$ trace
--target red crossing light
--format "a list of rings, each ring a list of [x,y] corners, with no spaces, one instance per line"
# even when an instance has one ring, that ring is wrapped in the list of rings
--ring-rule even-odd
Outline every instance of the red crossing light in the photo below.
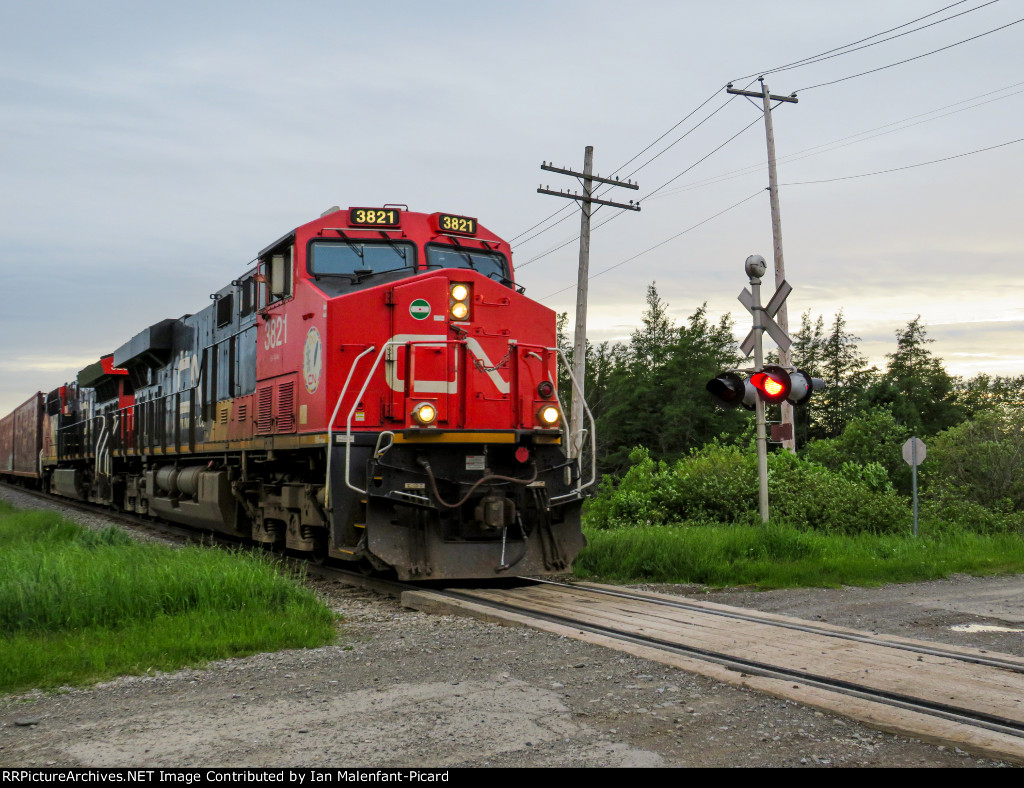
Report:
[[[788,398],[792,387],[790,375],[784,368],[774,365],[765,365],[761,371],[754,374],[750,377],[750,382],[758,392],[761,399],[765,402],[771,404],[779,403]]]

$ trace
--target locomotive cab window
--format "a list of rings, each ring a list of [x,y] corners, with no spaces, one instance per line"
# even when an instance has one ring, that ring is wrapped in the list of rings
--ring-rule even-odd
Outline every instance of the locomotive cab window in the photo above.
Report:
[[[232,324],[234,298],[233,294],[229,293],[216,300],[216,307],[217,327],[221,328]]]
[[[427,248],[427,264],[429,269],[440,268],[468,268],[509,286],[513,285],[505,256],[499,253],[446,245],[429,244]]]
[[[259,304],[261,308],[282,300],[292,295],[292,272],[293,246],[276,248],[271,254],[259,260],[259,270],[261,275]]]
[[[407,242],[338,240],[317,240],[310,244],[309,271],[314,277],[329,276],[346,277],[357,284],[366,278],[381,274],[400,271],[410,272],[415,268],[415,247]]]
[[[250,314],[254,311],[254,281],[252,275],[243,279],[240,286],[239,295],[239,313],[240,317],[244,317]]]

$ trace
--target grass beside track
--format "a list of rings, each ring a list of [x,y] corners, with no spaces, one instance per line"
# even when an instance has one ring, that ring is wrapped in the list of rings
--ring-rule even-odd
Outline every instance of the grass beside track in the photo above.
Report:
[[[1024,540],[1018,535],[985,535],[952,532],[923,536],[835,535],[800,530],[782,525],[756,526],[682,526],[628,527],[614,530],[585,530],[589,545],[575,560],[574,573],[581,577],[596,577],[615,582],[695,583],[710,586],[752,585],[763,589],[801,587],[835,587],[843,585],[876,585],[937,579],[956,573],[975,574],[1024,573]]]
[[[335,617],[311,592],[281,574],[271,558],[258,553],[235,553],[191,547],[172,549],[159,544],[137,543],[116,527],[97,532],[75,525],[50,512],[16,510],[0,501],[0,692],[88,683],[120,675],[201,665],[211,660],[289,648],[315,647],[334,641]]]

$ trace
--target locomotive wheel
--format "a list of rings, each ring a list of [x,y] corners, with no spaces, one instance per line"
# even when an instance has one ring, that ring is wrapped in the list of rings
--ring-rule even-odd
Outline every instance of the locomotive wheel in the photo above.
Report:
[[[315,538],[313,549],[310,554],[310,558],[312,562],[318,565],[322,565],[326,563],[329,557],[328,543],[326,535]]]

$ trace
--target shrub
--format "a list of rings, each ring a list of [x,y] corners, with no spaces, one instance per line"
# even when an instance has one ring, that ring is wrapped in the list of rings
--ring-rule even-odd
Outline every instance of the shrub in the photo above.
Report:
[[[609,529],[650,525],[758,523],[758,490],[756,454],[714,442],[671,464],[653,461],[645,449],[634,449],[629,458],[633,464],[618,483],[608,476],[584,512],[587,527]],[[837,473],[819,464],[807,462],[785,451],[769,455],[769,498],[773,522],[786,522],[799,528],[841,533],[873,532],[884,533],[907,529],[911,517],[904,500],[894,492],[883,469],[875,463],[863,468],[844,464]]]
[[[902,458],[901,448],[910,434],[906,427],[898,423],[892,413],[886,407],[875,407],[851,419],[843,433],[837,438],[815,440],[808,443],[801,453],[804,458],[824,466],[831,470],[841,472],[845,465],[866,466],[875,463],[884,469],[892,485],[901,492],[909,494],[911,487],[911,471]]]
[[[929,441],[927,458],[921,469],[922,483],[927,485],[929,500],[948,503],[954,500],[979,505],[996,514],[1024,513],[1024,414],[1017,410],[994,410],[980,412],[976,418],[946,430]]]

